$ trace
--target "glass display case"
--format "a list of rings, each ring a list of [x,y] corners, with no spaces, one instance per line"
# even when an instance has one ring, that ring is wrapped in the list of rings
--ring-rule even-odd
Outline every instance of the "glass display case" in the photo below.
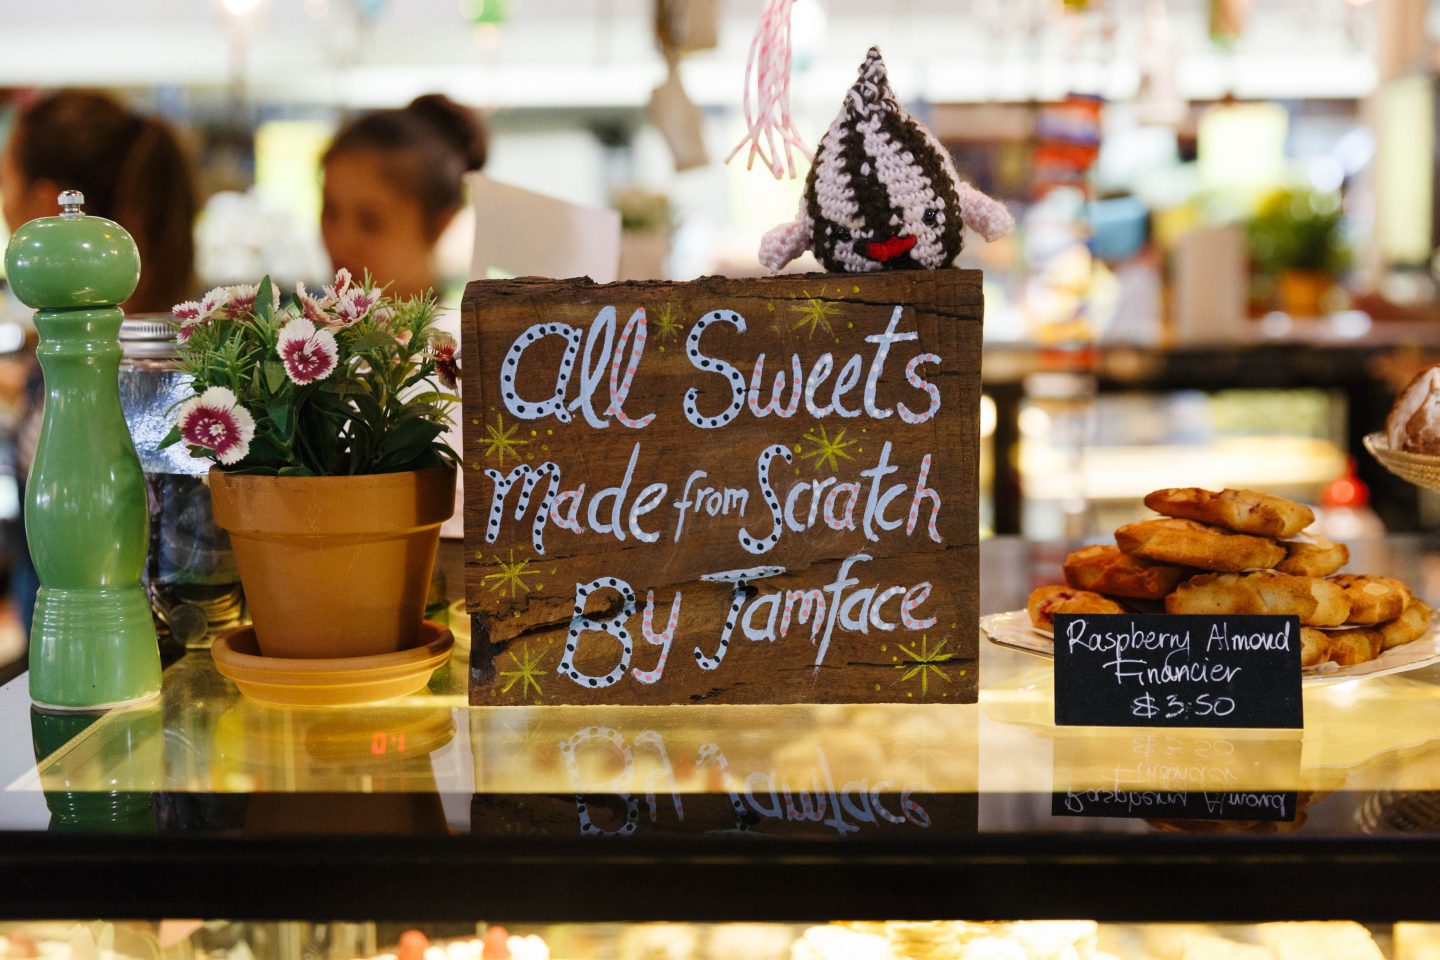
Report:
[[[1010,921],[1098,921],[1098,926],[1024,928],[1074,934],[1074,953],[996,952],[984,956],[1228,956],[1218,946],[1272,951],[1234,956],[1430,956],[1431,930],[1395,924],[1440,920],[1440,726],[1440,667],[1304,688],[1304,731],[1058,728],[1054,724],[1049,660],[982,641],[980,703],[931,703],[944,670],[897,670],[895,682],[914,685],[917,703],[860,706],[466,707],[463,651],[419,695],[359,708],[274,708],[242,699],[200,650],[169,666],[160,703],[96,716],[33,713],[21,675],[0,688],[0,876],[5,877],[0,935],[70,918],[205,918],[182,935],[160,923],[120,925],[155,950],[109,948],[114,956],[230,955],[241,938],[252,956],[352,957],[391,954],[409,924],[448,944],[428,960],[459,960],[482,947],[486,922],[542,936],[554,957],[856,956],[877,942],[844,936],[946,939],[937,955],[963,958],[969,938],[1025,937]],[[1053,579],[1066,548],[999,538],[982,545],[981,611],[1015,609],[1032,586]],[[1440,596],[1440,553],[1419,537],[1355,543],[1357,567],[1404,574],[1422,596]],[[1284,953],[1278,942],[1363,936],[1378,953]],[[1341,918],[1359,924],[1284,930],[1254,923]],[[0,952],[3,956],[63,956],[79,926],[60,924],[55,952]],[[893,921],[991,922],[915,929]],[[849,921],[842,934],[806,932],[830,921]],[[906,946],[896,956],[930,956]]]

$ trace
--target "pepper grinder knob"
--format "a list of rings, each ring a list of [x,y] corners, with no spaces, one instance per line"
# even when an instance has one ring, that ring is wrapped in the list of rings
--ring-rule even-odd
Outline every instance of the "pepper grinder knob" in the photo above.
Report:
[[[84,216],[83,206],[85,199],[83,193],[77,190],[65,190],[58,195],[58,202],[62,208],[60,216],[70,218]]]

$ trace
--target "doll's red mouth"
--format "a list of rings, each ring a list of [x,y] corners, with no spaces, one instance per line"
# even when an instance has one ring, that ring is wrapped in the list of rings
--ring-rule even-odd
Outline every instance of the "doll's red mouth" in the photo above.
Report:
[[[872,242],[866,245],[866,253],[870,259],[883,263],[903,255],[916,245],[917,239],[913,236],[905,235],[890,238],[880,242]]]

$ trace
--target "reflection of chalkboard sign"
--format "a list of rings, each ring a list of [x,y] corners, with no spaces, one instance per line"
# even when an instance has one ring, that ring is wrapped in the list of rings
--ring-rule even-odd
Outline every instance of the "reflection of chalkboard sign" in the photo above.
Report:
[[[1117,818],[1293,822],[1297,815],[1298,793],[1293,791],[1211,791],[1207,792],[1125,789],[1098,789],[1094,790],[1074,790],[1052,794],[1052,816]]]
[[[471,702],[479,704],[572,703],[973,702],[976,694],[977,489],[981,282],[975,271],[948,270],[608,285],[536,279],[471,283],[463,307],[467,600],[473,619]]]
[[[1297,728],[1303,726],[1299,624],[1296,617],[1258,616],[1099,615],[1060,614],[1055,617],[1055,719],[1056,725]]]

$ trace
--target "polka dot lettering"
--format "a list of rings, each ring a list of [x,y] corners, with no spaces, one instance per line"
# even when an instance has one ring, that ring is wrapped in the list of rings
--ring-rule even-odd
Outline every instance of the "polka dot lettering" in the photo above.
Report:
[[[636,596],[629,584],[614,578],[602,578],[578,585],[565,649],[556,671],[568,676],[578,684],[596,689],[606,688],[618,682],[630,667],[633,654],[633,641],[626,624],[636,611]],[[590,632],[604,632],[618,640],[621,647],[621,655],[616,665],[602,677],[583,674],[574,663],[580,635]],[[607,617],[596,617],[585,613],[585,605],[590,595],[600,589],[613,589],[621,595],[622,605],[616,613]]]
[[[638,682],[648,685],[657,682],[663,674],[671,647],[679,621],[682,595],[678,591],[674,596],[671,605],[667,625],[664,631],[656,633],[653,626],[653,615],[655,607],[655,594],[653,588],[648,593],[642,619],[642,634],[647,643],[661,648],[656,665],[652,670],[633,669],[631,674]]]
[[[614,416],[627,428],[642,429],[650,424],[656,416],[653,412],[636,419],[626,414],[623,408],[642,358],[647,338],[647,317],[643,308],[638,308],[631,316],[620,335],[614,350],[609,381],[611,400],[607,413]],[[630,349],[627,356],[627,345]]]
[[[701,429],[715,429],[729,424],[743,408],[747,392],[745,379],[742,373],[730,363],[705,356],[700,350],[700,341],[706,329],[717,323],[727,323],[743,334],[747,328],[745,319],[738,312],[727,310],[714,310],[702,316],[692,328],[686,339],[686,353],[692,365],[703,371],[720,374],[729,381],[730,401],[719,416],[707,417],[700,415],[698,408],[699,387],[691,387],[685,395],[684,406],[687,418],[692,424]]]
[[[518,419],[533,420],[551,416],[564,423],[572,422],[564,403],[564,398],[584,334],[579,328],[564,323],[540,323],[532,326],[512,342],[501,365],[500,378],[500,390],[507,410]],[[543,338],[552,335],[563,336],[567,342],[556,377],[554,395],[546,400],[534,402],[523,399],[517,381],[520,363],[526,349]]]
[[[554,462],[548,461],[536,467],[526,464],[517,465],[507,476],[502,476],[498,470],[486,468],[485,473],[494,486],[490,511],[487,522],[486,542],[492,543],[497,540],[506,498],[516,483],[520,483],[514,518],[517,522],[523,519],[529,507],[532,494],[542,477],[548,477],[550,482],[532,523],[532,546],[537,554],[544,555],[543,533],[546,523],[550,520],[552,507],[560,486],[560,469]]]
[[[758,460],[758,473],[759,485],[771,515],[772,527],[770,533],[760,539],[753,537],[746,528],[742,528],[739,535],[742,547],[749,553],[758,555],[766,553],[777,544],[784,529],[783,516],[780,501],[774,492],[770,477],[770,463],[776,457],[782,458],[788,464],[793,461],[793,456],[788,446],[783,444],[773,444],[763,451]]]
[[[938,387],[924,379],[917,370],[923,364],[941,362],[941,357],[931,353],[922,353],[911,358],[905,369],[905,376],[910,385],[925,392],[929,396],[930,406],[922,413],[916,413],[902,402],[897,403],[897,410],[902,420],[908,424],[920,424],[929,420],[939,411],[941,404],[941,395]]]

